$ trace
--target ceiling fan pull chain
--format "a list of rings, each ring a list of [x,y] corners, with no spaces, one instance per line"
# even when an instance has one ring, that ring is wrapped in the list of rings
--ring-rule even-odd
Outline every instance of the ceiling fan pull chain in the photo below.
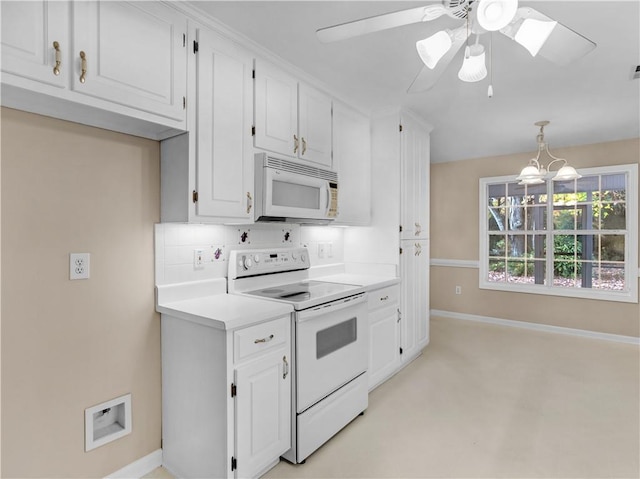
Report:
[[[487,91],[488,98],[492,98],[493,96],[493,85],[492,87],[493,79],[492,72],[493,60],[492,56],[493,44],[493,32],[490,32],[489,39],[489,70],[490,80],[488,88],[488,93]]]

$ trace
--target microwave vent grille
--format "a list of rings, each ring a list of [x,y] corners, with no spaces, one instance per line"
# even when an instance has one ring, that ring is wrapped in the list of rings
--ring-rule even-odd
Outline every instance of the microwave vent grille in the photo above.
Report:
[[[306,165],[295,162],[277,158],[267,157],[264,167],[267,167],[317,178],[325,179],[329,181],[338,182],[338,177],[336,172],[315,167],[314,166]]]

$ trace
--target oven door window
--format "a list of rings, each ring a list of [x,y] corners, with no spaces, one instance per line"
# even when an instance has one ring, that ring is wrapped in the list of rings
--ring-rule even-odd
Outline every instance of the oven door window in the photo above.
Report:
[[[354,317],[350,319],[325,329],[321,330],[316,333],[316,359],[320,359],[356,341],[357,339],[357,319]]]

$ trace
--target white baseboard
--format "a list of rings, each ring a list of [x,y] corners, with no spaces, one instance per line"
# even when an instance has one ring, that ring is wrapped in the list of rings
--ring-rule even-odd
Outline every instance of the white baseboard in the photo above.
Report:
[[[162,465],[162,449],[157,449],[157,450],[139,459],[119,470],[108,475],[105,479],[138,479],[148,474]]]
[[[432,316],[473,321],[507,326],[539,331],[583,337],[624,343],[636,345],[640,345],[640,338],[636,337],[597,332],[585,330],[555,326],[521,321],[502,319],[471,314],[445,311],[432,309],[429,314]]]

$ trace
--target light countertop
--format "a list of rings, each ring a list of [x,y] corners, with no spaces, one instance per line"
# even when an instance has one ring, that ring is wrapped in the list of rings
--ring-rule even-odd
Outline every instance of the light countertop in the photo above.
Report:
[[[245,297],[240,295],[221,294],[195,298],[163,304],[158,304],[156,309],[161,313],[219,329],[230,330],[248,326],[287,315],[293,312],[293,307],[287,304]]]
[[[396,277],[361,274],[341,273],[314,278],[314,280],[339,283],[356,285],[365,287],[366,291],[371,291],[389,286],[400,283],[400,278]]]

